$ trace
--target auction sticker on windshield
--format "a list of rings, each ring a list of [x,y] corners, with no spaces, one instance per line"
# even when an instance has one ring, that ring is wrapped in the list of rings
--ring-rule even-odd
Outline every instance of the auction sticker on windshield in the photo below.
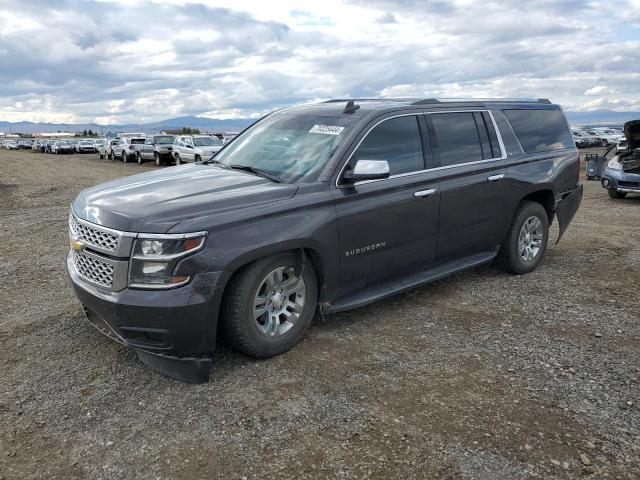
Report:
[[[308,131],[311,133],[317,133],[329,135],[339,135],[344,129],[345,127],[328,125],[316,124]]]

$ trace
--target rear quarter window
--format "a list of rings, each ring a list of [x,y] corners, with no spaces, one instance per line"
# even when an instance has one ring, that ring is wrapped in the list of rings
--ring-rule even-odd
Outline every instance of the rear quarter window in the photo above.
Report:
[[[559,110],[510,109],[503,111],[511,125],[523,148],[526,153],[538,153],[574,147],[574,143],[573,138],[568,128],[563,112]]]

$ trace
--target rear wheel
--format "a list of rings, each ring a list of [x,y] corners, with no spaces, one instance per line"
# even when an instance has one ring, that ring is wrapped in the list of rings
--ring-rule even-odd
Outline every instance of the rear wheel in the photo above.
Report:
[[[180,165],[182,162],[179,154],[176,153],[175,156],[175,163],[176,165]]]
[[[201,162],[201,157],[198,155],[196,155],[194,159],[195,162]]]
[[[122,152],[122,159],[123,163],[127,163],[128,161],[128,156],[125,149],[123,149]]]
[[[143,162],[143,161],[142,157],[140,153],[137,153],[137,162],[140,166]]]
[[[300,341],[312,321],[317,305],[317,279],[313,266],[309,263],[298,265],[295,254],[285,253],[268,257],[257,261],[244,268],[232,279],[224,299],[223,310],[223,326],[225,338],[233,348],[249,356],[257,358],[268,358],[287,351]]]
[[[504,270],[518,275],[531,272],[537,267],[546,249],[549,235],[549,226],[547,212],[541,204],[529,201],[524,201],[519,205],[513,218],[508,232],[497,258],[497,262]]]
[[[628,193],[624,192],[619,192],[615,189],[611,188],[610,189],[606,189],[610,197],[614,199],[622,199],[626,197]]]

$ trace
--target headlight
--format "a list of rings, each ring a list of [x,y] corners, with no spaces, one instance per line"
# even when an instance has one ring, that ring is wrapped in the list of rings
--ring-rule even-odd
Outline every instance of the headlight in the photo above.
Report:
[[[622,170],[622,164],[618,161],[618,157],[615,157],[609,161],[607,165],[608,168],[614,170]]]
[[[135,241],[129,273],[129,287],[137,288],[156,289],[169,288],[183,285],[190,280],[189,276],[174,275],[174,271],[179,261],[185,257],[198,251],[203,247],[207,236],[206,231],[186,234],[147,235],[141,234]]]

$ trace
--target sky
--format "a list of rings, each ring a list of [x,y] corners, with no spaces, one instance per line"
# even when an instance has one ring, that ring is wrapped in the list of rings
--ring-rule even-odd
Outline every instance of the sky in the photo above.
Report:
[[[225,119],[257,117],[282,106],[346,97],[482,98],[486,97],[547,98],[571,111],[597,110],[640,111],[640,0],[488,1],[462,0],[365,0],[277,1],[271,0],[165,1],[0,0],[0,120],[107,124],[148,123],[185,114]]]

